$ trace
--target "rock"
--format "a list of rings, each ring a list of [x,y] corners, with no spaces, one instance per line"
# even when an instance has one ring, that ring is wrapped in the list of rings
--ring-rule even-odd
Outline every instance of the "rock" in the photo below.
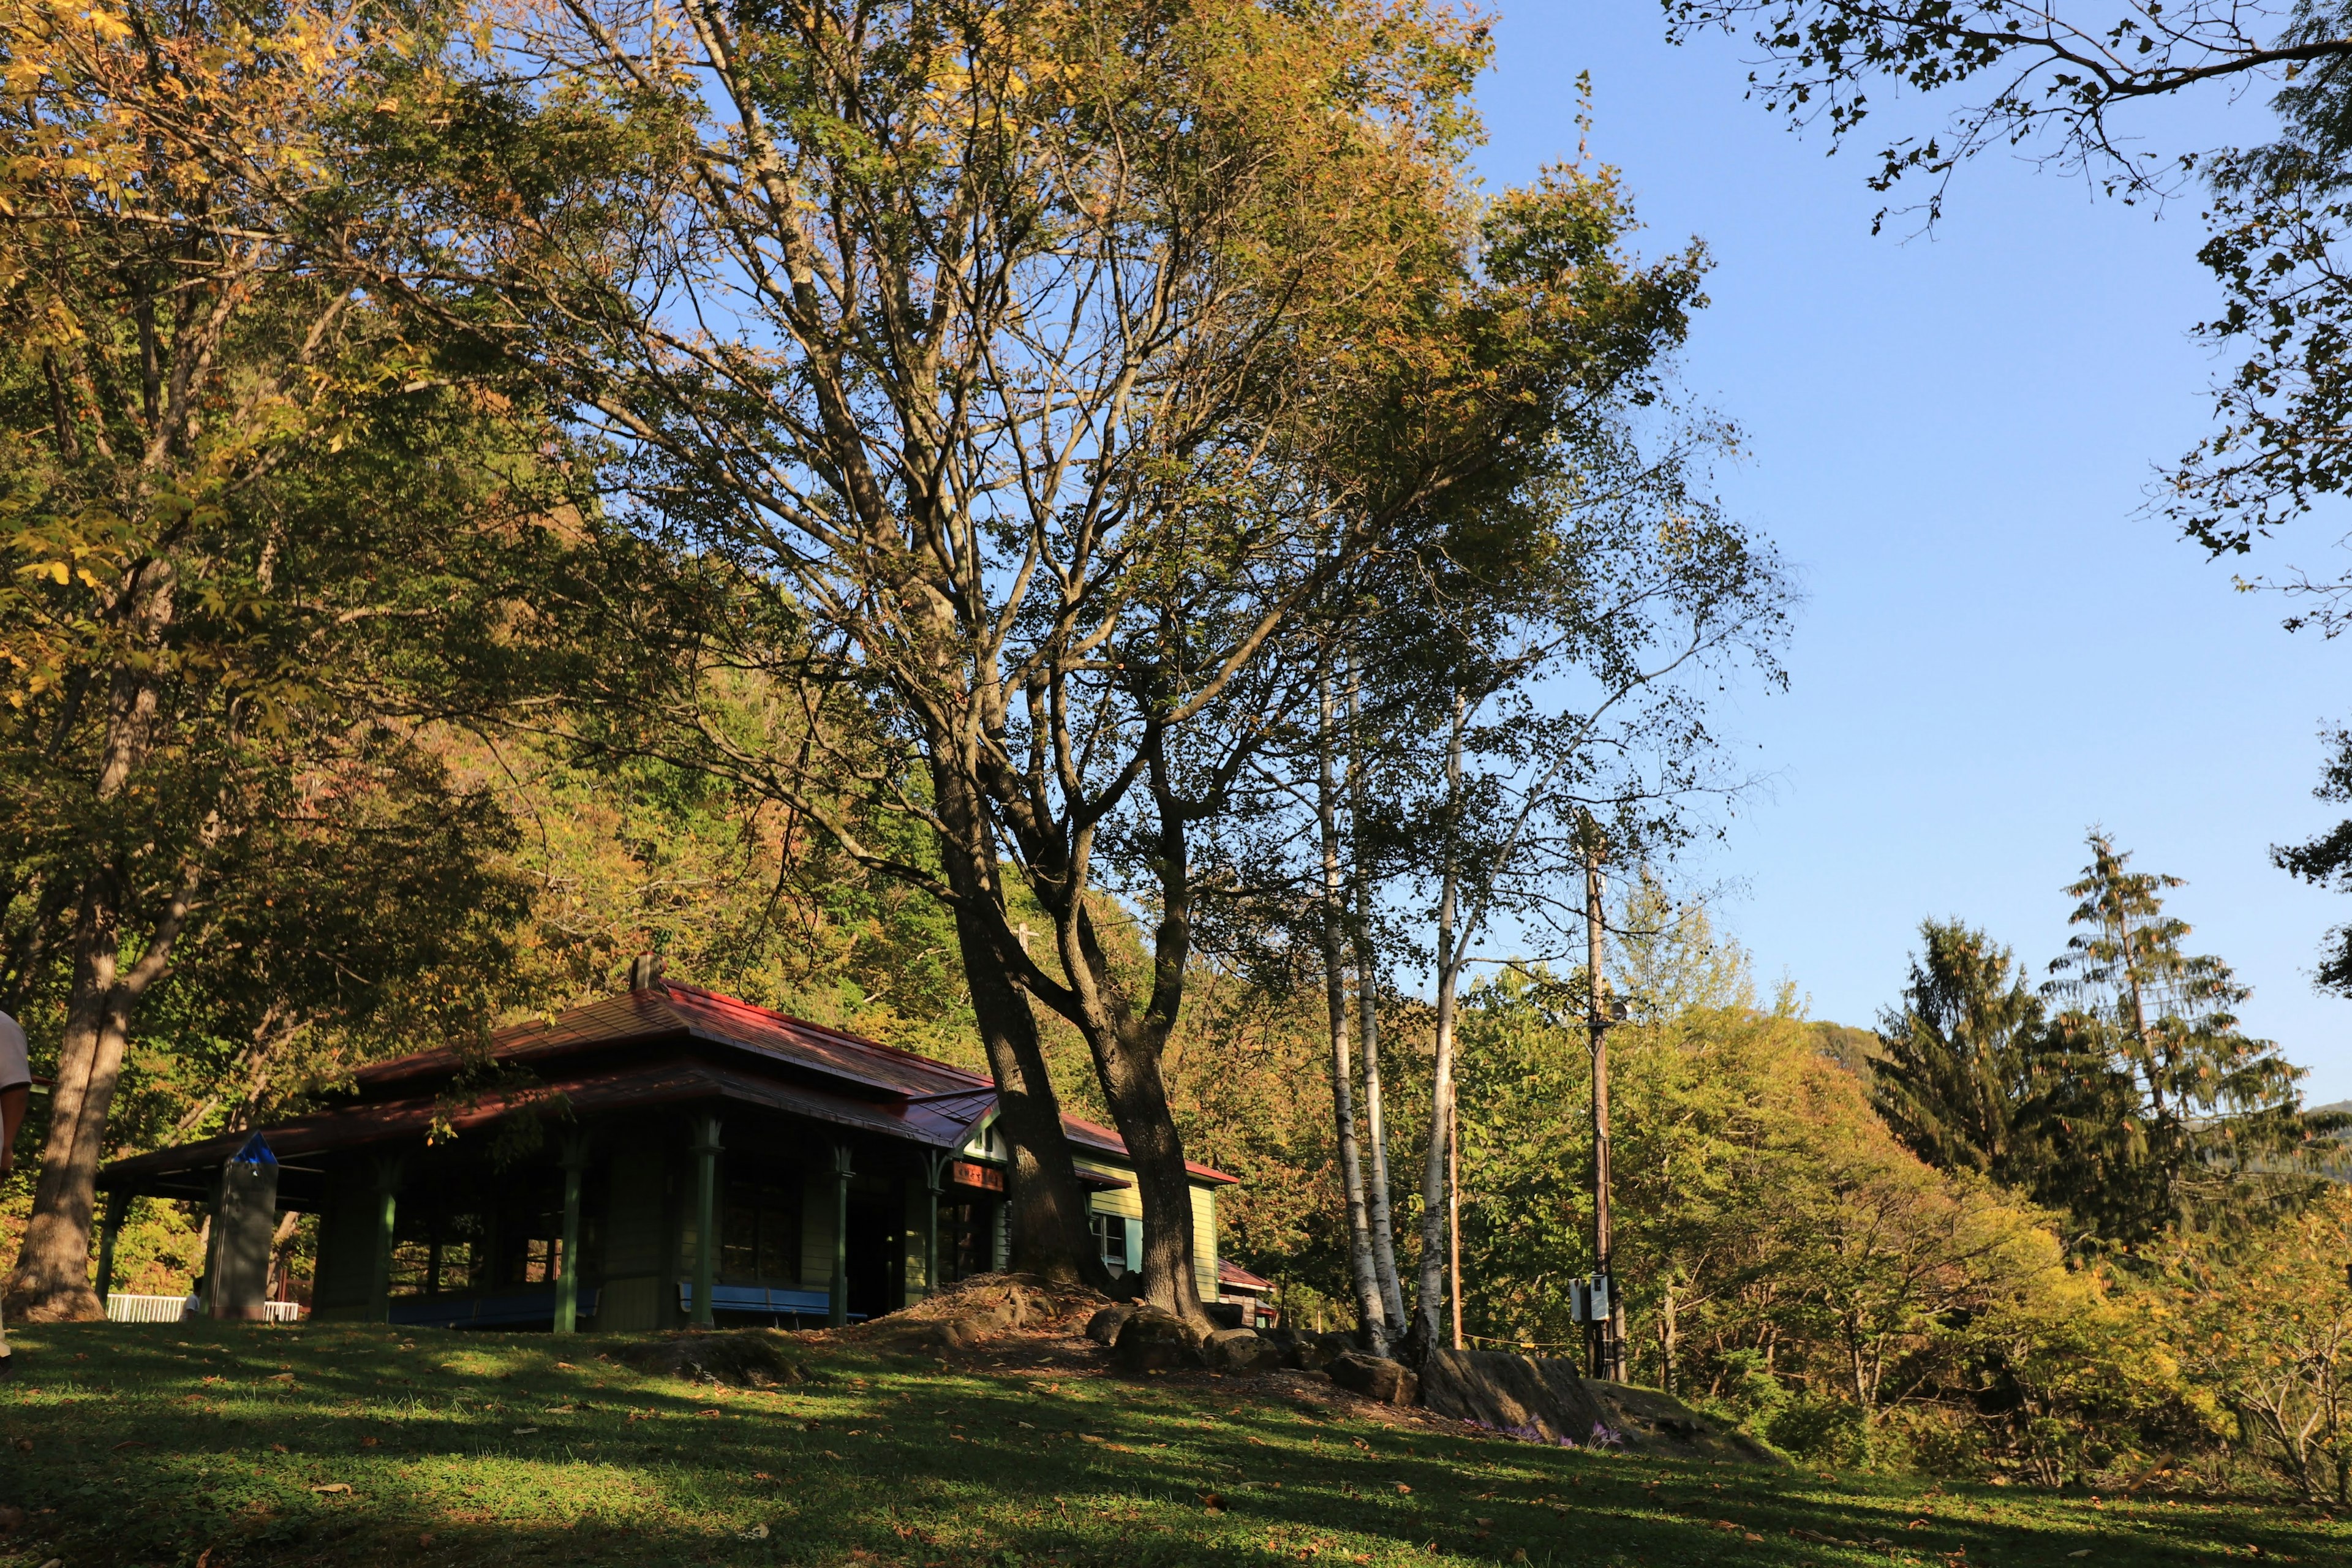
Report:
[[[1125,1323],[1141,1309],[1139,1302],[1119,1302],[1104,1308],[1094,1314],[1087,1323],[1085,1331],[1087,1337],[1107,1346],[1113,1345]]]
[[[1219,1301],[1204,1303],[1204,1310],[1212,1320],[1225,1331],[1247,1327],[1244,1304],[1239,1301]]]
[[[1133,1373],[1182,1367],[1204,1366],[1201,1331],[1174,1315],[1148,1306],[1129,1315],[1118,1330],[1112,1345],[1114,1360],[1121,1370]]]
[[[789,1337],[780,1331],[756,1329],[722,1331],[688,1331],[623,1345],[608,1352],[616,1361],[650,1374],[678,1376],[691,1381],[758,1387],[809,1381],[807,1373],[795,1362]]]
[[[1360,1352],[1360,1347],[1354,1335],[1339,1331],[1323,1331],[1302,1342],[1300,1366],[1306,1370],[1325,1370],[1341,1356]]]
[[[1334,1384],[1377,1402],[1395,1405],[1410,1405],[1419,1402],[1419,1381],[1415,1374],[1395,1361],[1372,1357],[1352,1349],[1331,1362],[1327,1369]]]
[[[1225,1329],[1213,1331],[1203,1347],[1210,1365],[1219,1370],[1235,1373],[1250,1373],[1280,1364],[1280,1350],[1255,1331],[1246,1329]]]
[[[1441,1350],[1431,1352],[1421,1367],[1423,1402],[1430,1410],[1507,1436],[1541,1443],[1608,1447],[1671,1457],[1776,1465],[1782,1461],[1743,1434],[1722,1429],[1663,1392],[1586,1379],[1568,1361],[1490,1352]]]
[[[1306,1342],[1294,1331],[1282,1328],[1257,1330],[1259,1339],[1272,1349],[1276,1365],[1304,1370],[1303,1347]]]

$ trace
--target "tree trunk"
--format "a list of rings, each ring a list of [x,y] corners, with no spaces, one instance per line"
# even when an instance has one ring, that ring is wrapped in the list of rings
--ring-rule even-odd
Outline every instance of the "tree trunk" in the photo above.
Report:
[[[1143,1293],[1149,1302],[1196,1324],[1208,1323],[1195,1272],[1192,1190],[1181,1142],[1169,1104],[1158,1051],[1123,1039],[1108,1029],[1083,1026],[1116,1124],[1136,1172],[1143,1215]]]
[[[1447,1149],[1454,1105],[1454,1060],[1456,999],[1461,967],[1455,931],[1459,889],[1451,822],[1444,855],[1436,948],[1438,963],[1431,1111],[1422,1186],[1423,1214],[1419,1278],[1412,1336],[1424,1353],[1441,1343],[1440,1305],[1446,1293],[1445,1265],[1449,1238],[1447,1232]],[[1450,800],[1458,795],[1465,704],[1456,693],[1449,738],[1447,771]]]
[[[1664,1283],[1661,1296],[1659,1327],[1660,1362],[1660,1387],[1671,1396],[1676,1390],[1676,1363],[1678,1331],[1676,1293],[1674,1280],[1669,1277]]]
[[[997,1093],[997,1126],[1006,1139],[1010,1167],[1007,1195],[1011,1268],[1062,1282],[1078,1283],[1108,1292],[1114,1288],[1088,1226],[1087,1200],[1078,1183],[1029,999],[1008,982],[985,931],[971,930],[984,920],[957,910],[956,918],[965,975]]]
[[[95,1175],[104,1155],[107,1121],[121,1070],[131,1014],[152,980],[162,972],[184,912],[184,896],[174,903],[138,963],[127,974],[119,970],[120,915],[112,877],[100,875],[85,896],[77,922],[73,973],[41,1169],[24,1241],[5,1289],[5,1313],[26,1322],[103,1320],[104,1307],[90,1284],[90,1237],[95,1208]]]
[[[959,901],[954,910],[960,952],[978,1027],[997,1091],[998,1126],[1007,1142],[1011,1168],[1007,1194],[1012,1268],[1108,1291],[1113,1284],[1095,1246],[1055,1094],[1042,1050],[1031,999],[1008,979],[997,944],[1002,919],[991,908],[994,896],[987,837],[969,784],[947,766],[933,766],[934,791],[944,828],[939,844],[945,875]]]
[[[1342,896],[1337,816],[1337,788],[1331,735],[1336,708],[1328,679],[1321,687],[1321,728],[1318,805],[1323,885],[1319,923],[1320,952],[1324,967],[1331,1078],[1341,1188],[1345,1208],[1349,1261],[1364,1347],[1375,1355],[1387,1355],[1391,1335],[1374,1262],[1358,1142],[1349,1055],[1346,984],[1341,957]]]
[[[1372,934],[1371,887],[1362,843],[1365,801],[1361,757],[1351,745],[1348,773],[1350,818],[1357,831],[1350,868],[1354,912],[1352,939],[1357,984],[1357,1022],[1363,1075],[1365,1127],[1370,1156],[1369,1215],[1372,1258],[1385,1318],[1392,1336],[1401,1333],[1407,1320],[1395,1252],[1391,1183],[1380,1063],[1379,976]],[[1351,659],[1349,673],[1348,717],[1351,737],[1360,714],[1360,679]]]

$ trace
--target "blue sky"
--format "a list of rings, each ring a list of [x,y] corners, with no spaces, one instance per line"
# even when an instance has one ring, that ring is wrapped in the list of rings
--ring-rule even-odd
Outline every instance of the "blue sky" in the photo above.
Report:
[[[1515,183],[1576,151],[1574,76],[1594,75],[1593,155],[1622,169],[1656,250],[1700,235],[1717,260],[1684,375],[1691,391],[1746,430],[1747,458],[1720,477],[1732,510],[1772,537],[1798,568],[1806,595],[1789,655],[1790,691],[1735,693],[1723,726],[1773,784],[1742,808],[1699,878],[1736,879],[1717,915],[1754,953],[1760,980],[1793,979],[1817,1016],[1865,1025],[1897,991],[1921,917],[1955,914],[1988,928],[2038,970],[2060,947],[2086,826],[2102,823],[2149,868],[2187,878],[2171,907],[2256,990],[2244,1017],[2308,1068],[2314,1101],[2352,1097],[2352,1002],[2314,994],[2309,978],[2324,932],[2352,916],[2352,900],[2303,887],[2269,865],[2268,847],[2317,831],[2338,815],[2314,798],[2324,721],[2352,721],[2351,644],[2280,631],[2278,600],[2232,592],[2230,574],[2138,510],[2152,473],[2204,431],[2213,360],[2187,331],[2218,298],[2194,255],[2202,232],[2193,199],[2158,219],[1997,154],[1963,173],[1933,239],[1872,237],[1865,145],[1833,159],[1743,99],[1746,49],[1729,38],[1670,47],[1655,4],[1520,4],[1500,15],[1498,66],[1480,92],[1492,139],[1480,162],[1490,184]],[[2212,100],[2146,123],[2161,149],[2260,138],[2260,110]],[[2325,521],[2273,546],[2260,564],[2340,571]],[[1885,127],[1935,128],[1937,110],[1876,93]]]

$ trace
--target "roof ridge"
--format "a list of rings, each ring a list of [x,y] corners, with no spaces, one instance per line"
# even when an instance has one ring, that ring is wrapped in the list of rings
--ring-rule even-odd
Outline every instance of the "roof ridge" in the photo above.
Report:
[[[672,980],[662,982],[666,992],[687,992],[697,997],[748,1012],[858,1047],[887,1053],[971,1081],[975,1091],[983,1087],[993,1089],[992,1079],[905,1047],[884,1042],[688,983]]]

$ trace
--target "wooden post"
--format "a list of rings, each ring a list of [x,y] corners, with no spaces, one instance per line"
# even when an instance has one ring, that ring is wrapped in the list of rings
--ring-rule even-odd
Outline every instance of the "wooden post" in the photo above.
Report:
[[[1604,897],[1599,831],[1588,817],[1585,826],[1586,910],[1588,932],[1589,1023],[1591,1068],[1591,1110],[1593,1150],[1594,1247],[1596,1275],[1607,1283],[1610,1311],[1589,1325],[1591,1366],[1596,1379],[1623,1382],[1622,1351],[1617,1328],[1622,1322],[1620,1292],[1613,1276],[1611,1177],[1611,1142],[1607,1047],[1608,1014],[1604,995]]]
[[[717,1246],[718,1160],[720,1150],[719,1119],[714,1115],[705,1115],[696,1123],[698,1136],[692,1149],[697,1158],[697,1228],[691,1324],[701,1327],[714,1326]]]
[[[578,1258],[581,1228],[582,1190],[587,1151],[585,1138],[576,1132],[566,1139],[563,1152],[563,1203],[562,1236],[560,1245],[553,1331],[560,1333],[576,1332],[580,1270]]]
[[[926,1295],[936,1294],[940,1288],[939,1270],[939,1233],[940,1204],[943,1190],[943,1177],[946,1166],[953,1155],[948,1152],[932,1152],[926,1154],[928,1199],[926,1229],[925,1274]]]
[[[118,1235],[125,1217],[129,1200],[128,1193],[112,1192],[108,1194],[100,1232],[96,1291],[103,1310],[112,1285],[114,1255]]]
[[[832,1269],[828,1311],[828,1324],[836,1328],[847,1324],[846,1233],[851,1168],[850,1152],[845,1142],[833,1145],[835,1173],[835,1194]]]
[[[388,1322],[397,1191],[401,1176],[400,1161],[395,1157],[386,1157],[376,1162],[376,1200],[368,1312],[370,1321]]]

